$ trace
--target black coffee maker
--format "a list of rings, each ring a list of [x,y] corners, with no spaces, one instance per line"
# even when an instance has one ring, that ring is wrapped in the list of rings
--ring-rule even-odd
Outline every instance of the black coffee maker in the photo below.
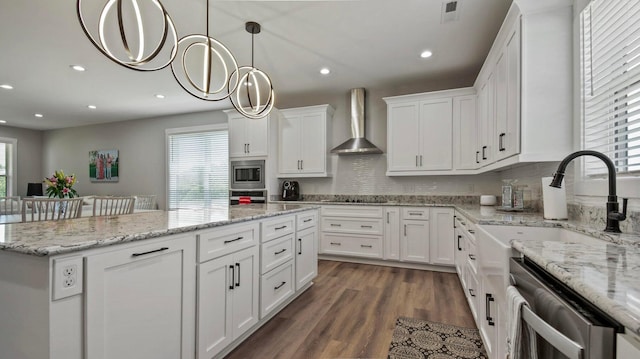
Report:
[[[296,201],[300,199],[299,183],[296,181],[291,181],[287,180],[283,182],[282,187],[282,200],[287,201]]]

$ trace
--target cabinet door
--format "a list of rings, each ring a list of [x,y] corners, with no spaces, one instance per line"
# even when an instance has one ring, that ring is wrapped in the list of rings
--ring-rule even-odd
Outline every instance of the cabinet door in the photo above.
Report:
[[[325,116],[324,112],[304,114],[301,119],[300,147],[297,154],[301,155],[301,171],[304,173],[326,173],[326,167],[327,149],[326,142],[327,138]]]
[[[233,301],[233,287],[232,271],[234,267],[233,255],[228,255],[199,265],[198,272],[198,316],[197,327],[198,349],[198,358],[212,358],[233,341],[233,317],[231,313],[231,308]]]
[[[420,148],[419,137],[419,106],[417,102],[412,103],[394,104],[388,106],[388,148],[387,155],[388,171],[414,171],[418,169]]]
[[[453,130],[452,103],[452,98],[445,98],[443,99],[424,101],[420,102],[419,121],[420,145],[419,158],[418,162],[420,170],[448,170],[452,169],[453,158],[452,153]]]
[[[476,123],[477,119],[476,102],[476,96],[462,96],[460,97],[455,97],[453,101],[454,135],[454,153],[455,157],[454,166],[455,169],[475,169],[479,166],[476,161],[476,148],[477,136]]]
[[[449,208],[430,208],[430,264],[447,265],[454,265],[455,245],[453,223],[453,209]]]
[[[429,244],[429,221],[419,220],[403,220],[403,233],[401,247],[401,260],[406,261],[428,263],[430,259],[429,254],[430,245]]]
[[[384,247],[383,258],[391,260],[400,260],[400,207],[389,207],[385,208],[384,241]]]
[[[279,119],[279,172],[282,174],[294,174],[300,172],[300,163],[301,157],[300,148],[301,116],[297,115],[282,115]]]
[[[113,251],[86,257],[85,273],[85,331],[86,357],[98,359],[115,358],[164,358],[169,359],[193,357],[195,343],[192,330],[195,326],[195,243],[192,235]]]
[[[296,269],[296,283],[295,287],[296,291],[300,289],[313,280],[317,275],[317,266],[318,262],[317,257],[317,246],[318,234],[317,227],[312,227],[297,233],[297,247],[295,263]]]
[[[229,150],[229,157],[243,157],[248,156],[248,142],[246,130],[247,130],[247,121],[249,120],[241,116],[233,116],[229,115],[228,118]]]
[[[247,144],[248,142],[247,150],[249,156],[268,156],[268,145],[269,123],[271,115],[269,115],[259,119],[245,119],[246,127]]]
[[[232,294],[232,310],[233,340],[237,339],[255,324],[259,321],[259,267],[258,262],[259,248],[256,246],[233,254],[233,276],[234,280]],[[223,288],[219,288],[219,293]]]
[[[520,124],[521,120],[520,111],[520,100],[521,96],[520,81],[520,68],[521,64],[520,51],[520,22],[518,21],[514,31],[506,46],[507,66],[507,99],[506,103],[507,107],[506,126],[506,133],[503,137],[502,145],[505,149],[503,157],[506,157],[520,153]]]
[[[477,148],[480,165],[483,166],[487,165],[493,162],[495,156],[493,154],[493,145],[495,122],[495,84],[494,75],[492,72],[489,76],[485,84],[482,85],[479,96],[479,108],[482,112],[478,123],[478,143]]]

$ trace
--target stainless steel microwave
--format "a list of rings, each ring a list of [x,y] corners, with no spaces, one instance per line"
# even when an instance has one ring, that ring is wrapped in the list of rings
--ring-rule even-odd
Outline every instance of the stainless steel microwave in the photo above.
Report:
[[[265,160],[247,160],[243,161],[230,161],[230,190],[251,189],[265,189],[265,175],[264,170],[265,164]]]

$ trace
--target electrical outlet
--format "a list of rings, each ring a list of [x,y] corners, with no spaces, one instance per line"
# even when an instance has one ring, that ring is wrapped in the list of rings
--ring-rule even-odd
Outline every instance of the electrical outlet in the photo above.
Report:
[[[57,258],[53,259],[52,272],[53,272],[52,285],[53,283],[52,298],[54,300],[62,299],[64,298],[82,293],[83,289],[83,258],[80,256],[72,256],[74,257]]]

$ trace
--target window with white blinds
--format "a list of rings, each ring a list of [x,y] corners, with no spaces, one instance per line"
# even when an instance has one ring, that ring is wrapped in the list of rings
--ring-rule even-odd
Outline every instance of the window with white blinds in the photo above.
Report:
[[[183,133],[167,133],[168,157],[168,209],[189,208],[203,208],[215,205],[228,205],[229,201],[228,146],[228,131],[224,129]]]
[[[17,139],[7,138],[0,138],[0,196],[8,196],[17,195],[15,184],[16,180],[16,161]]]
[[[583,148],[604,153],[613,160],[618,174],[640,174],[640,0],[593,0],[581,14],[581,63]],[[604,163],[597,158],[586,156],[584,164],[585,176],[599,176],[607,173]]]

